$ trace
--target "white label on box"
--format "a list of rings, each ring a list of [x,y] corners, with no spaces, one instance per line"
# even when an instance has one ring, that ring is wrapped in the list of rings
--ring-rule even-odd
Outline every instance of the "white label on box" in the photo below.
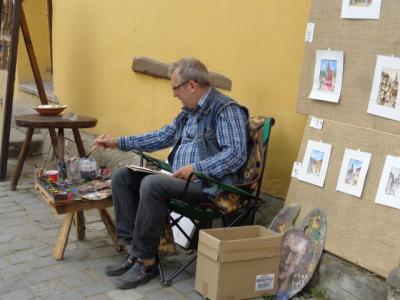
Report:
[[[256,275],[256,280],[255,291],[263,291],[273,289],[274,285],[274,280],[275,274],[271,273],[273,274],[270,274]]]
[[[314,117],[311,117],[310,123],[309,126],[316,129],[322,130],[323,125],[324,121],[325,120]]]
[[[307,42],[312,43],[313,39],[314,31],[315,27],[315,23],[307,23],[307,28],[305,36],[305,42]]]
[[[297,178],[299,173],[299,171],[301,167],[302,163],[300,162],[294,162],[292,170],[291,177]]]

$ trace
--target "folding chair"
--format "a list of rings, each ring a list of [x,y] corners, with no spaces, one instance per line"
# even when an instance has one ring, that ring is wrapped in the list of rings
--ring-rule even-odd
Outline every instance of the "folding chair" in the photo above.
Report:
[[[203,203],[196,208],[179,199],[171,199],[168,203],[169,211],[178,213],[181,217],[173,219],[169,214],[170,222],[166,222],[166,226],[176,226],[189,242],[192,249],[197,247],[196,241],[185,232],[178,223],[182,217],[187,217],[193,222],[197,234],[202,224],[206,224],[205,228],[211,228],[215,220],[222,220],[223,227],[240,226],[247,220],[249,223],[254,224],[255,216],[257,210],[264,201],[259,196],[266,163],[269,141],[271,129],[275,122],[274,118],[256,117],[251,117],[249,122],[250,132],[250,154],[243,170],[243,183],[235,186],[225,184],[207,176],[201,173],[193,173],[189,177],[182,195],[181,199],[183,199],[193,175],[210,185],[217,187],[218,192],[214,199],[207,203]],[[171,285],[173,280],[187,268],[197,257],[197,253],[192,257],[178,270],[167,278],[165,278],[161,264],[160,269],[161,284],[165,286]],[[146,159],[146,163],[158,167],[162,169],[171,171],[171,167],[166,163],[150,156],[144,153],[139,153],[142,165]],[[170,241],[171,230],[164,229],[164,232],[170,233],[168,238]],[[196,233],[194,237],[198,236]]]

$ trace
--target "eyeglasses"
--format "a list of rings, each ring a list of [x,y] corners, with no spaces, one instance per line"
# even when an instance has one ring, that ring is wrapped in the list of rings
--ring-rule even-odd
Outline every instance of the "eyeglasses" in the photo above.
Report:
[[[176,86],[172,86],[172,90],[175,91],[182,87],[186,84],[189,83],[190,80],[186,81]]]

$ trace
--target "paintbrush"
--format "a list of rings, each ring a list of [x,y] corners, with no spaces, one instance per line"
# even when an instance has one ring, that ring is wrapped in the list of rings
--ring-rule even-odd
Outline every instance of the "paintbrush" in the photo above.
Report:
[[[89,151],[86,156],[86,158],[89,158],[92,153],[98,148],[98,145],[94,144]]]

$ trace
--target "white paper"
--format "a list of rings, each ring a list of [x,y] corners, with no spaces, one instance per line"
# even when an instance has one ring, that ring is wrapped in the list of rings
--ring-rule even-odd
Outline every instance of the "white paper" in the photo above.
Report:
[[[361,197],[369,165],[371,158],[371,153],[363,152],[349,149],[345,149],[341,167],[337,184],[336,190],[353,195],[357,197]]]
[[[298,177],[298,174],[301,167],[301,162],[294,162],[293,165],[292,170],[291,177],[296,178]]]
[[[380,180],[378,189],[375,200],[376,203],[399,209],[400,209],[400,158],[389,155],[387,155]]]
[[[318,186],[323,187],[327,172],[328,168],[332,145],[320,142],[309,140],[306,149],[303,160],[302,165],[299,171],[298,179]]]
[[[343,71],[344,55],[343,51],[334,51],[316,50],[316,58],[314,71],[313,84],[311,92],[309,96],[312,99],[338,103],[340,98],[341,91],[342,85]]]
[[[375,69],[374,78],[369,101],[368,109],[368,113],[395,120],[400,121],[400,106],[398,88],[400,77],[400,58],[395,57],[378,55]]]
[[[317,130],[322,130],[323,125],[324,121],[324,120],[319,118],[313,117],[311,117],[309,126],[312,128],[319,129]]]
[[[348,19],[379,19],[380,16],[381,0],[343,0],[342,5],[341,18]]]
[[[315,27],[315,23],[307,23],[307,27],[305,37],[305,42],[312,43],[313,39],[314,31]]]
[[[179,225],[189,237],[193,237],[196,228],[192,221],[188,218],[186,217],[182,217],[179,221],[178,223]],[[172,227],[175,243],[183,247],[184,248],[188,248],[190,244],[188,240],[179,229],[175,226]],[[170,214],[173,219],[178,219],[181,215],[177,214],[179,213],[172,212]]]

